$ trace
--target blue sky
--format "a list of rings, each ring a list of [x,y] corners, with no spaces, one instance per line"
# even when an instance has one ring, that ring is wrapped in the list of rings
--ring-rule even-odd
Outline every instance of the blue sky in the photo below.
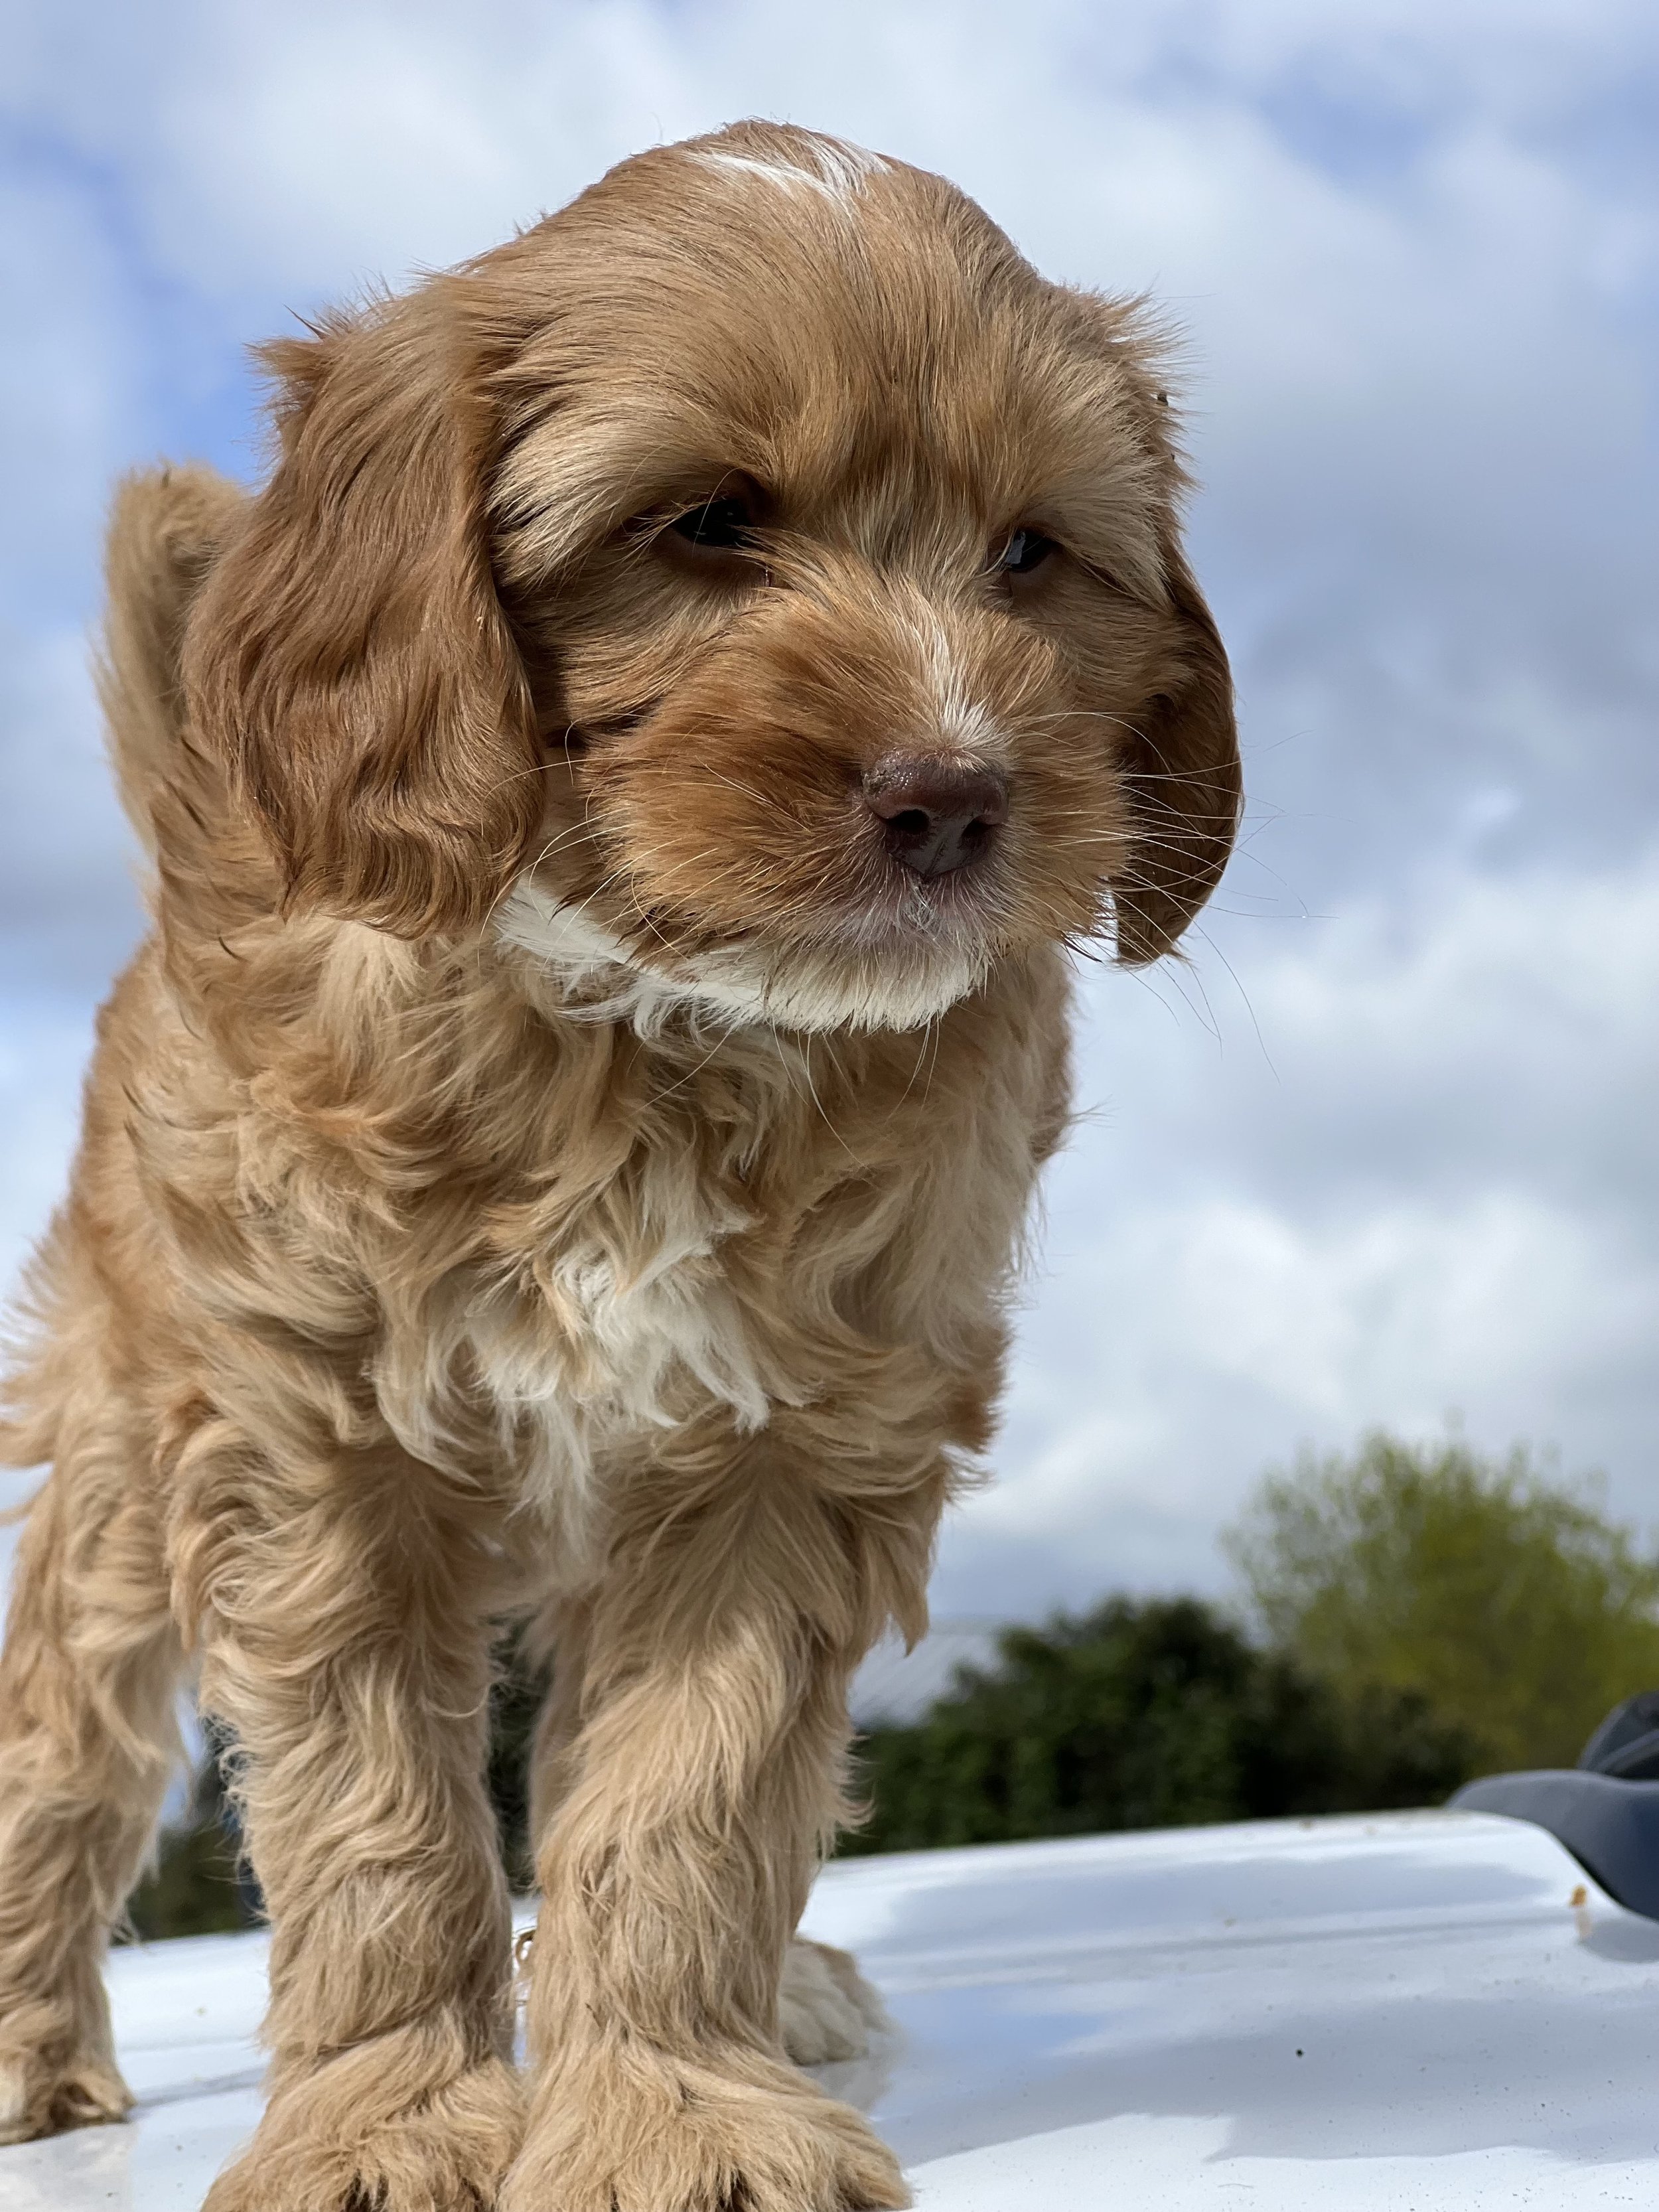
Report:
[[[1034,1278],[994,1486],[967,1508],[944,1547],[941,1611],[1024,1612],[1116,1584],[1218,1586],[1214,1535],[1266,1464],[1382,1421],[1428,1434],[1455,1412],[1480,1443],[1553,1442],[1569,1468],[1604,1468],[1616,1507],[1646,1525],[1659,1518],[1656,1062],[1659,1050],[1659,747],[1655,747],[1659,35],[1648,0],[1133,0],[1117,7],[842,0],[806,11],[761,4],[173,4],[128,9],[13,0],[0,142],[0,252],[9,314],[0,418],[9,496],[0,517],[0,1272],[9,1276],[62,1185],[92,1009],[141,927],[127,837],[107,791],[86,665],[104,506],[118,472],[168,453],[257,474],[261,443],[244,347],[325,301],[483,248],[638,147],[754,112],[805,121],[951,174],[1054,276],[1155,296],[1186,331],[1182,379],[1199,477],[1192,545],[1237,659],[1251,794],[1248,836],[1184,970],[1086,980],[1080,1128],[1048,1187],[1046,1260]]]

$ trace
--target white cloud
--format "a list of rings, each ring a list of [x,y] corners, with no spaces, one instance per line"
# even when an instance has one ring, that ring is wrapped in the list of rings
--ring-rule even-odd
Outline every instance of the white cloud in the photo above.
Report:
[[[117,800],[106,760],[93,678],[90,643],[80,627],[64,624],[13,641],[0,663],[0,848],[6,863],[0,885],[0,957],[8,962],[9,988],[35,989],[64,976],[100,978],[138,931],[137,847]]]
[[[63,1191],[76,1136],[82,1075],[91,1042],[89,1008],[73,1001],[10,996],[0,1001],[0,1333],[24,1262]],[[30,1495],[38,1477],[0,1468],[0,1516]],[[5,1588],[16,1534],[0,1522],[0,1615],[3,1615]]]
[[[136,434],[135,345],[128,275],[96,215],[82,198],[20,164],[9,173],[0,167],[0,287],[8,302],[7,343],[0,356],[0,457],[7,489],[6,521],[0,532],[0,568],[9,600],[38,607],[46,595],[72,590],[84,577],[108,495],[110,476],[120,466]]]
[[[8,1003],[0,1033],[0,1297],[9,1297],[27,1253],[42,1231],[64,1187],[76,1138],[81,1084],[91,1040],[89,1009],[74,1001],[37,999]]]

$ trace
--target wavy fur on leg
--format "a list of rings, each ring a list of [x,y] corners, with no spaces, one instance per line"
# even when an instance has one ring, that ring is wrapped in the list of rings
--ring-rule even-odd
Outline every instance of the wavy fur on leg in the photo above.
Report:
[[[182,1658],[168,1604],[157,1500],[145,1480],[140,1438],[105,1370],[87,1282],[76,1280],[62,1224],[37,1263],[33,1285],[38,1311],[58,1323],[58,1334],[30,1370],[13,1376],[11,1432],[49,1447],[56,1465],[27,1511],[0,1663],[0,2143],[121,2118],[131,2102],[116,2067],[100,1966],[111,1930],[142,1865],[179,1749],[173,1705]]]
[[[785,2066],[779,1997],[787,1948],[821,1848],[840,1814],[848,1676],[882,1620],[918,1607],[931,1535],[951,1479],[948,1464],[896,1421],[879,1457],[827,1408],[781,1420],[750,1445],[696,1427],[659,1446],[655,1465],[622,1488],[617,1504],[617,1554],[584,1621],[581,1680],[562,1781],[538,1850],[544,1901],[531,1960],[528,2035],[540,2075],[524,2154],[504,2197],[508,2208],[635,2203],[793,2204],[817,2212],[906,2202],[896,2169],[864,2122]]]

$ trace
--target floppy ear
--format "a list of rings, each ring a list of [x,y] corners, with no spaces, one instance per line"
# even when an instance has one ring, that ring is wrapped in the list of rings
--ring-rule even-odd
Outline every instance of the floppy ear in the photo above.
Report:
[[[1141,965],[1170,952],[1209,896],[1225,866],[1236,835],[1243,799],[1230,668],[1214,623],[1178,548],[1172,544],[1166,557],[1171,606],[1177,629],[1170,673],[1129,738],[1124,771],[1133,832],[1127,860],[1113,882],[1116,956],[1124,964]]]
[[[280,459],[244,526],[212,572],[191,616],[182,672],[198,734],[222,749],[240,796],[258,818],[283,872],[289,903],[361,918],[406,936],[477,925],[521,862],[539,816],[538,755],[528,685],[491,577],[483,509],[490,440],[479,373],[442,284],[321,326],[314,341],[280,342],[263,356],[279,382]]]

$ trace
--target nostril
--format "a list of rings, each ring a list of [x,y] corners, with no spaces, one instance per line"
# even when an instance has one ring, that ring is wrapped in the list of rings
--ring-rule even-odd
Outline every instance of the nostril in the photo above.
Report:
[[[884,824],[889,854],[912,872],[927,878],[948,874],[982,858],[1007,816],[1007,784],[1002,774],[975,763],[925,757],[893,757],[878,763],[864,776],[864,798],[870,811]]]

